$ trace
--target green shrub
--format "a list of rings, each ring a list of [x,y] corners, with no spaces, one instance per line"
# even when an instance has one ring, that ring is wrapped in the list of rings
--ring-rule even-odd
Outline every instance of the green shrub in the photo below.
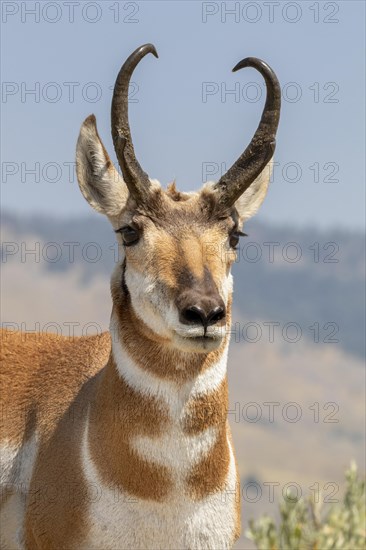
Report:
[[[356,466],[353,462],[346,472],[346,487],[343,501],[333,505],[325,510],[320,502],[316,503],[313,498],[295,500],[291,498],[285,499],[280,506],[281,524],[277,526],[272,518],[265,516],[256,521],[251,520],[246,536],[253,541],[259,550],[328,550],[332,549],[353,550],[366,550],[366,537],[365,524],[366,520],[365,501],[365,480],[359,479]]]

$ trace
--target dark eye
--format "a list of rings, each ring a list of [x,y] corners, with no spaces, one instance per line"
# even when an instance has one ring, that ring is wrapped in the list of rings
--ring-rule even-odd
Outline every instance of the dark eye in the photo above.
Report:
[[[236,230],[237,231],[233,231],[230,235],[229,241],[230,245],[235,250],[239,242],[240,237],[242,236],[246,236],[248,235],[240,231]]]
[[[122,239],[125,246],[130,246],[138,242],[140,235],[139,230],[131,226],[125,226],[115,231],[117,232],[115,233],[120,233],[122,235]]]

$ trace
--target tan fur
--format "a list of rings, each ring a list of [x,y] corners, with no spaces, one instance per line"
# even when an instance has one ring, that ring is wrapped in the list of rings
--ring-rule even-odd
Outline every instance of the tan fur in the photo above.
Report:
[[[2,414],[0,436],[1,440],[6,438],[17,445],[27,439],[37,430],[40,436],[47,439],[53,432],[55,424],[68,408],[86,380],[98,372],[107,362],[110,352],[110,333],[104,333],[99,336],[69,338],[51,334],[25,333],[1,330],[0,334],[1,348],[1,361],[0,382],[1,386],[0,399]]]
[[[144,435],[151,437],[157,437],[162,434],[169,421],[168,414],[163,404],[152,397],[143,396],[128,386],[118,374],[114,363],[111,359],[100,379],[95,398],[90,410],[90,421],[89,440],[91,455],[105,483],[121,490],[126,490],[130,494],[139,498],[160,501],[166,496],[172,484],[171,473],[165,468],[143,460],[132,450],[129,441],[131,436]]]
[[[195,398],[196,399],[188,401],[186,415],[184,421],[184,431],[190,435],[199,433],[211,426],[215,426],[221,428],[226,425],[228,406],[228,390],[227,379],[225,378],[218,389],[214,391]]]
[[[187,415],[184,420],[184,430],[189,434],[196,434],[212,426],[218,427],[218,435],[216,443],[207,456],[197,465],[193,469],[188,477],[187,482],[189,488],[192,496],[196,499],[201,499],[212,493],[217,491],[225,486],[226,477],[229,464],[229,453],[228,442],[226,433],[227,429],[228,391],[227,379],[225,379],[217,390],[208,394],[197,398],[188,404],[188,408]]]
[[[192,238],[188,240],[184,239],[181,244],[182,252],[182,259],[185,265],[190,272],[198,279],[202,279],[204,275],[204,264],[202,260],[204,253],[204,243],[198,238]]]
[[[191,471],[187,479],[187,484],[192,498],[196,500],[201,500],[210,494],[215,493],[225,488],[225,484],[228,472],[230,455],[226,430],[226,425],[221,425],[218,432],[218,436],[216,442],[210,451]]]
[[[68,338],[49,334],[25,333],[1,331],[1,386],[0,398],[3,412],[0,433],[1,441],[8,440],[12,445],[21,446],[36,434],[39,440],[39,449],[28,497],[29,501],[26,519],[26,534],[27,548],[68,548],[68,542],[85,533],[85,488],[82,483],[82,474],[78,453],[78,443],[85,420],[85,413],[94,377],[106,365],[110,352],[110,336],[107,332],[99,336],[79,338]],[[19,489],[14,479],[14,493]],[[49,539],[51,531],[54,539]]]

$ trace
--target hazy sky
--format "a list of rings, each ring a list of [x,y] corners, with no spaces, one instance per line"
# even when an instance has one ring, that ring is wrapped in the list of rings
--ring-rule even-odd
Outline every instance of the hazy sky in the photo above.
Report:
[[[364,222],[364,15],[364,1],[330,2],[154,2],[107,2],[2,2],[2,172],[1,191],[3,208],[28,213],[41,212],[59,216],[86,214],[90,211],[79,190],[73,174],[74,151],[80,125],[87,115],[95,112],[100,133],[111,156],[115,158],[110,136],[110,114],[111,89],[121,63],[138,45],[154,42],[160,57],[147,56],[135,72],[131,94],[130,117],[137,156],[146,171],[165,185],[174,178],[183,191],[198,187],[208,179],[217,179],[223,166],[229,166],[247,145],[258,123],[264,100],[264,81],[250,68],[231,74],[232,67],[245,56],[263,57],[275,70],[283,88],[283,106],[277,144],[275,178],[259,216],[263,220],[304,225],[361,228]]]

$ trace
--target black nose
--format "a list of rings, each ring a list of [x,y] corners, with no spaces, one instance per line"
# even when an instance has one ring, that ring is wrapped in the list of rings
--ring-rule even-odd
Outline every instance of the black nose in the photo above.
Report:
[[[197,302],[192,305],[189,305],[183,308],[180,312],[180,320],[183,324],[196,325],[202,325],[206,329],[208,326],[213,325],[225,318],[226,313],[224,304],[215,304],[211,301],[206,301],[202,300],[201,302]]]

